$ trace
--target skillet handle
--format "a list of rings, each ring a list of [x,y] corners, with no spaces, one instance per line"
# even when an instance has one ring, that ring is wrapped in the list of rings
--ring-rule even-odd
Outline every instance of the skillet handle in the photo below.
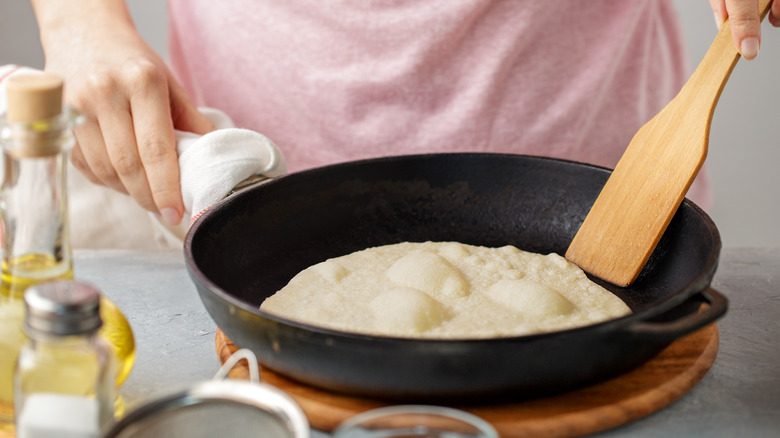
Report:
[[[225,195],[223,199],[226,199],[236,193],[243,190],[251,188],[267,181],[274,178],[263,174],[254,174],[241,181],[229,192]]]
[[[631,324],[624,329],[626,331],[637,336],[669,340],[674,340],[699,329],[714,321],[725,314],[728,306],[728,300],[725,296],[710,288],[708,288],[688,299],[702,301],[707,303],[707,307],[678,319],[673,321],[665,322],[659,322],[643,321]]]

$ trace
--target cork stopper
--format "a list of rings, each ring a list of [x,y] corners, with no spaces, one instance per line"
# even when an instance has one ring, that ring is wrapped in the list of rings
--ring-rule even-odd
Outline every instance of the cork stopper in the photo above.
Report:
[[[50,74],[31,74],[14,76],[8,79],[6,84],[8,106],[5,120],[15,126],[12,130],[13,143],[4,149],[14,157],[23,158],[48,157],[61,153],[62,148],[62,140],[63,131],[61,123],[55,120],[62,112],[63,81],[60,77]]]
[[[7,82],[7,118],[9,122],[15,122],[30,123],[51,118],[61,113],[62,109],[62,100],[63,80],[57,76],[50,74],[35,74],[33,75],[20,75],[9,78]]]

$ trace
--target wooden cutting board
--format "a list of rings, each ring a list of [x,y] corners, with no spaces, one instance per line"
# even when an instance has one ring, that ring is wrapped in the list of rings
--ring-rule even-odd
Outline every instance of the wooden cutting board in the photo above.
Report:
[[[491,423],[502,437],[574,437],[604,431],[638,420],[667,406],[679,399],[698,384],[712,366],[718,351],[719,333],[717,325],[713,323],[688,336],[678,339],[652,359],[633,371],[595,385],[560,395],[520,402],[491,405],[466,406],[450,405],[476,415]],[[299,404],[307,416],[312,427],[328,433],[349,417],[364,411],[390,405],[390,402],[332,393],[293,381],[262,367],[261,380],[286,392]],[[221,364],[239,348],[230,341],[221,330],[217,329],[216,350]],[[244,360],[229,373],[229,377],[248,379],[248,366]]]

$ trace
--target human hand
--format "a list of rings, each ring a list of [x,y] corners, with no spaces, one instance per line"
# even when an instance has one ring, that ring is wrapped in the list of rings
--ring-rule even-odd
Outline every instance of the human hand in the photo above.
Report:
[[[758,55],[761,37],[761,20],[758,5],[758,0],[710,0],[710,4],[715,15],[715,19],[719,29],[728,17],[735,46],[740,53],[745,59],[752,60]],[[768,18],[769,22],[775,27],[780,27],[780,0],[775,0],[771,6]]]
[[[62,76],[65,81],[64,99],[80,110],[86,121],[75,130],[77,143],[72,152],[71,161],[93,183],[101,184],[132,196],[141,207],[160,214],[167,223],[178,224],[184,212],[179,177],[174,128],[202,134],[213,129],[210,122],[200,114],[159,56],[144,42],[129,19],[95,20],[93,16],[84,21],[74,13],[68,17],[67,25],[41,27],[46,63],[45,70]]]

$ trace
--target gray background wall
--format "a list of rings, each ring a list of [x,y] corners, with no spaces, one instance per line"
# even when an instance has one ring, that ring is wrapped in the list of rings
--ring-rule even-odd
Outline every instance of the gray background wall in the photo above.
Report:
[[[780,164],[780,55],[780,29],[775,29],[765,22],[763,26],[762,48],[758,59],[749,62],[742,60],[738,63],[721,97],[713,118],[707,162],[714,187],[715,201],[709,213],[719,228],[725,246],[734,247],[757,246],[780,246],[780,173],[777,169]],[[0,65],[11,63],[37,67],[43,67],[43,57],[38,40],[37,29],[29,3],[25,0],[0,0]],[[713,40],[716,30],[708,0],[675,0],[688,42],[691,65],[696,66]],[[165,56],[166,22],[165,0],[130,0],[128,3],[140,32],[158,52]]]

